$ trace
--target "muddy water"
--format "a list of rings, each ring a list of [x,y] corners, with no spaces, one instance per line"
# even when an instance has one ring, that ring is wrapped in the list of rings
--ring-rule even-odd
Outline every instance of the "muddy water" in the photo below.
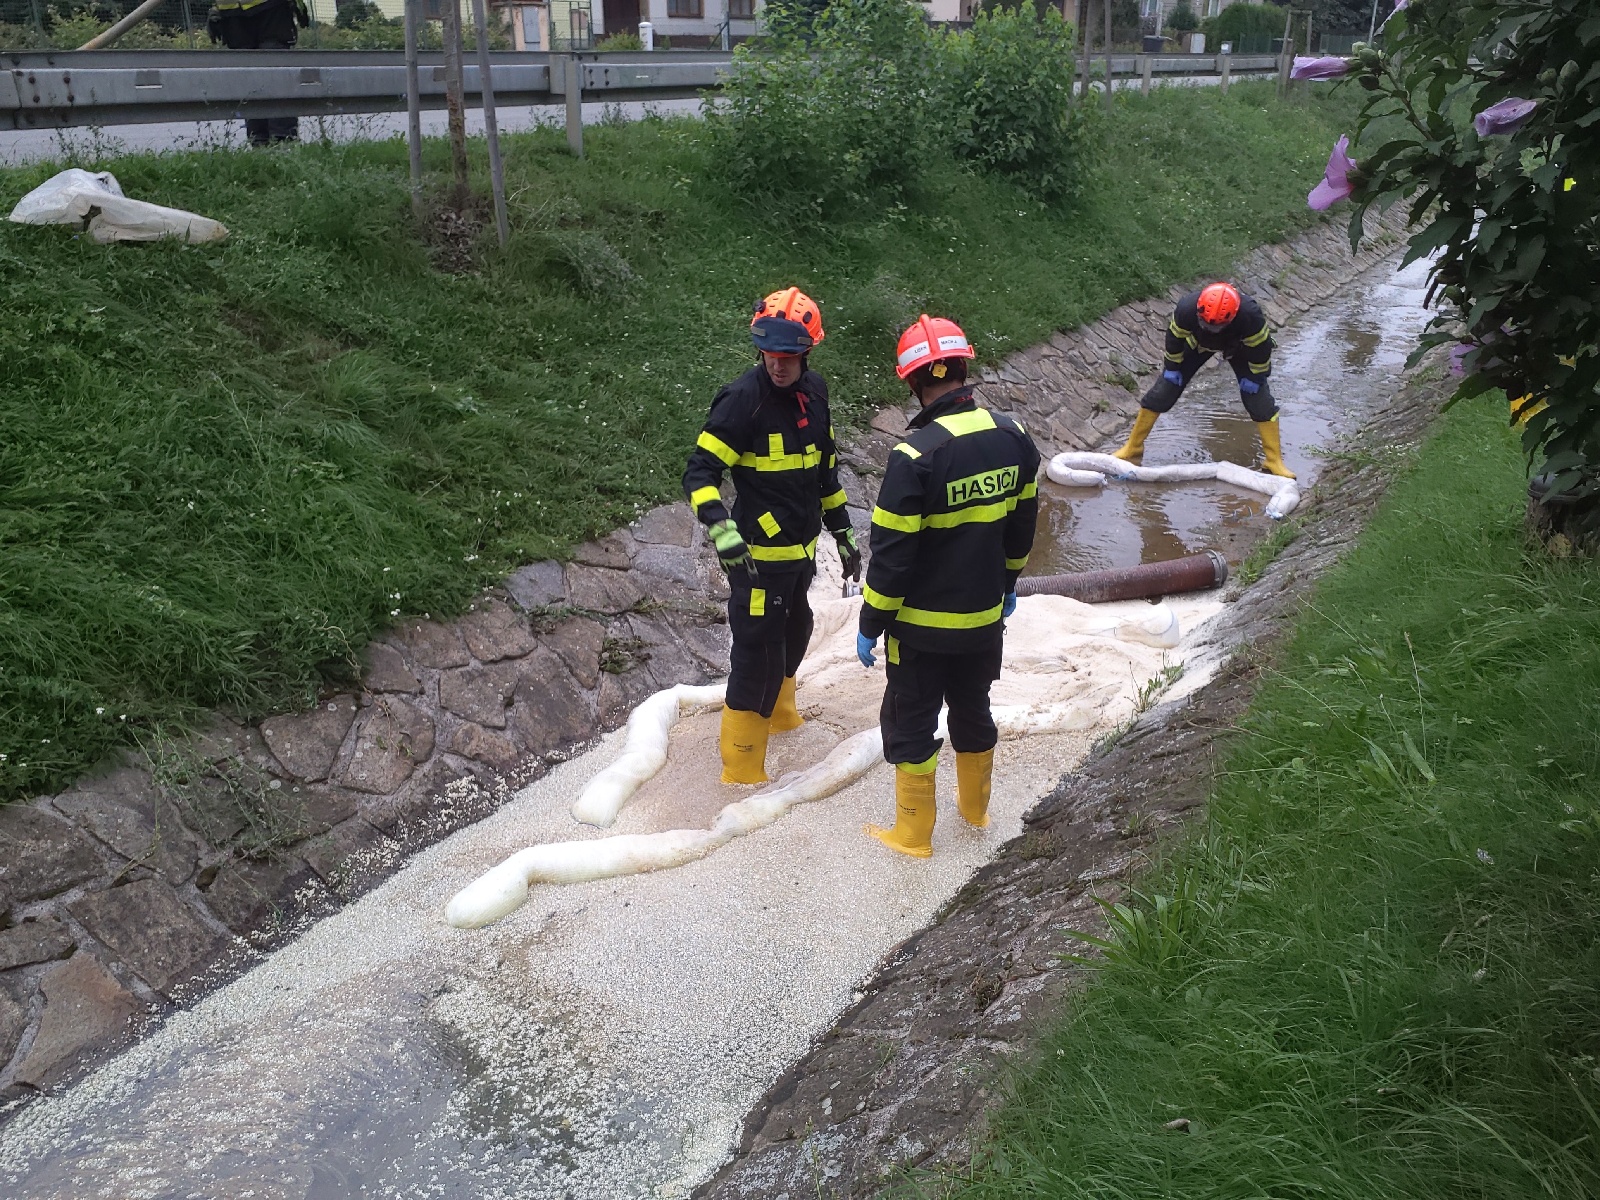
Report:
[[[522,910],[491,928],[467,934],[441,926],[443,900],[513,846],[580,836],[566,809],[588,777],[621,748],[615,734],[599,753],[563,765],[495,815],[418,856],[400,874],[185,1013],[97,1075],[0,1126],[0,1195],[23,1197],[495,1197],[683,1196],[725,1154],[743,1111],[850,999],[852,987],[890,947],[924,924],[1003,841],[1020,830],[1022,811],[1086,754],[1093,732],[1031,741],[996,764],[994,827],[984,835],[941,820],[931,861],[886,861],[859,826],[887,815],[883,780],[870,777],[682,870],[543,891]],[[1387,395],[1421,319],[1421,270],[1396,278],[1375,274],[1349,288],[1346,303],[1284,338],[1275,363],[1291,463],[1310,481],[1320,465],[1311,449]],[[1205,546],[1226,523],[1261,523],[1259,500],[1211,483],[1135,488],[1112,484],[1097,496],[1050,489],[1042,571],[1127,563]],[[1250,462],[1255,442],[1225,367],[1211,366],[1150,441],[1150,462],[1220,458]],[[703,821],[722,796],[705,779],[715,739],[714,721],[691,717],[659,787],[688,797],[655,812],[627,809],[615,832]],[[812,723],[774,750],[774,767],[812,758],[827,740],[870,719],[870,708],[814,712],[801,697]]]
[[[1280,420],[1286,461],[1304,487],[1313,486],[1323,464],[1318,452],[1392,393],[1394,379],[1425,323],[1426,263],[1415,263],[1399,274],[1385,265],[1361,277],[1292,330],[1278,335],[1271,382],[1282,412]],[[1235,548],[1251,542],[1236,533],[1264,521],[1265,497],[1213,481],[1164,484],[1109,484],[1096,492],[1041,483],[1041,534],[1027,573],[1039,575],[1127,566],[1179,557],[1214,546],[1236,563]],[[1241,406],[1232,369],[1216,358],[1199,371],[1175,409],[1161,417],[1146,446],[1146,465],[1227,460],[1248,466],[1258,465],[1260,449],[1255,427]]]

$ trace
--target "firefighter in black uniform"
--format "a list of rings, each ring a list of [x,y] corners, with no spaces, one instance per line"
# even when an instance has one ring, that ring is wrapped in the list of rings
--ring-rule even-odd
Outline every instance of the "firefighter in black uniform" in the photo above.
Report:
[[[760,355],[756,365],[718,392],[684,474],[683,487],[698,518],[706,527],[730,582],[731,665],[721,728],[722,781],[739,784],[766,783],[765,758],[768,734],[798,728],[802,723],[795,701],[795,677],[814,626],[807,591],[814,576],[817,541],[824,525],[834,535],[845,575],[860,580],[861,557],[846,510],[824,379],[808,367],[807,354],[825,338],[818,305],[792,286],[758,301],[750,331]],[[731,517],[720,496],[720,484],[731,470],[736,496]]]
[[[1173,407],[1198,368],[1216,354],[1221,353],[1237,375],[1243,405],[1257,427],[1262,444],[1265,470],[1286,478],[1295,478],[1282,459],[1277,405],[1270,391],[1271,358],[1274,342],[1259,304],[1230,284],[1218,281],[1178,300],[1165,337],[1165,361],[1162,375],[1144,396],[1131,433],[1115,456],[1134,463],[1141,463],[1145,441],[1160,415]]]
[[[1013,418],[978,407],[966,382],[966,362],[974,351],[955,322],[924,315],[900,337],[897,370],[923,405],[906,439],[891,452],[872,518],[870,556],[856,648],[864,666],[874,666],[876,640],[886,634],[887,683],[880,716],[885,759],[896,767],[896,821],[892,830],[869,825],[866,830],[896,852],[928,858],[935,819],[935,776],[940,744],[935,735],[940,708],[948,704],[948,733],[956,755],[959,812],[970,825],[985,828],[997,731],[990,712],[989,688],[1000,675],[1004,618],[1014,610],[1016,581],[1030,554],[1036,530],[1039,454],[1027,432]]]
[[[297,42],[298,29],[309,26],[311,16],[304,0],[219,0],[208,13],[207,27],[210,40],[232,49],[292,49]],[[298,140],[298,118],[292,117],[246,118],[245,125],[248,141],[253,146],[263,146],[273,142]]]

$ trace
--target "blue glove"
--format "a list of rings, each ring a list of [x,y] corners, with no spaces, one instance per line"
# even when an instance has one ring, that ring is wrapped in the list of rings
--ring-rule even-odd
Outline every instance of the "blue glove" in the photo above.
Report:
[[[1245,378],[1238,381],[1240,392],[1244,395],[1252,396],[1258,394],[1261,389],[1260,383],[1252,379]]]
[[[876,638],[868,638],[865,634],[857,633],[857,654],[859,659],[864,667],[870,669],[876,665],[876,658],[873,652],[876,644]]]
[[[1017,596],[1014,591],[1008,593],[1004,596],[1002,608],[1002,618],[1008,618],[1014,613],[1017,603]]]
[[[1183,381],[1183,377],[1180,371],[1173,369],[1163,370],[1162,378],[1168,382],[1177,385],[1181,385]]]

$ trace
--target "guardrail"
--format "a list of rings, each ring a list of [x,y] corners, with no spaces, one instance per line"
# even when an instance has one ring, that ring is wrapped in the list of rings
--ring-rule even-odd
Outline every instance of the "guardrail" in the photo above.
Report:
[[[404,53],[400,51],[101,50],[0,52],[0,130],[27,130],[251,117],[336,115],[405,110],[407,104]],[[582,98],[613,101],[691,98],[718,87],[731,70],[732,55],[718,52],[671,51],[650,53],[556,55],[539,52],[497,52],[490,55],[496,107],[562,104],[569,65],[577,68]],[[1220,78],[1277,73],[1281,62],[1274,56],[1126,55],[1111,57],[1114,79]],[[420,54],[421,104],[430,110],[446,106],[443,53]],[[477,64],[463,69],[467,94],[481,94]],[[1103,69],[1104,57],[1095,58],[1095,69]]]

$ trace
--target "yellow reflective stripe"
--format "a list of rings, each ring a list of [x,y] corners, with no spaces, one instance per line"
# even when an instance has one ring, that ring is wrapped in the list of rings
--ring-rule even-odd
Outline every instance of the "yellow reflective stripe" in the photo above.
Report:
[[[765,616],[766,607],[766,590],[761,588],[753,588],[750,595],[749,613],[753,617]]]
[[[1037,481],[1031,481],[1025,484],[1019,493],[1018,500],[1024,500],[1033,499],[1037,497]]]
[[[1185,342],[1193,348],[1198,348],[1196,335],[1178,325],[1175,318],[1170,318],[1169,323],[1169,328],[1172,334]]]
[[[904,623],[932,628],[963,629],[979,628],[1000,621],[1003,603],[983,611],[966,613],[923,610],[901,605],[898,611],[898,619]]]
[[[1261,364],[1249,363],[1250,369],[1253,374],[1264,374],[1270,371],[1271,367],[1270,357],[1267,362]]]
[[[1025,555],[1019,558],[1006,558],[1005,565],[1007,570],[1020,571],[1026,567],[1029,559],[1029,555]]]
[[[921,457],[920,451],[905,441],[894,446],[894,450],[903,453],[909,458],[914,460]]]
[[[1267,340],[1270,335],[1270,330],[1267,326],[1263,325],[1262,329],[1255,334],[1249,336],[1242,339],[1242,345],[1253,348],[1262,344]]]
[[[823,511],[830,511],[846,504],[847,500],[846,494],[842,488],[834,493],[822,499],[821,506]]]
[[[900,665],[900,643],[898,639],[892,636],[886,638],[887,652],[887,658],[889,663],[896,665]]]
[[[711,453],[726,465],[731,467],[740,461],[740,455],[719,438],[707,431],[702,431],[697,439],[697,446]]]
[[[939,753],[937,749],[931,757],[920,763],[904,763],[896,764],[896,769],[909,775],[924,775],[934,773],[937,769]]]
[[[1164,357],[1166,361],[1177,364],[1181,364],[1186,355],[1180,352],[1176,354],[1166,353]]]
[[[695,490],[691,493],[689,498],[692,508],[697,509],[708,502],[720,500],[720,493],[717,487],[706,486]]]
[[[935,422],[944,428],[954,436],[960,436],[989,429],[997,428],[992,416],[987,410],[979,408],[971,411],[952,414],[937,418]]]
[[[882,527],[908,533],[917,533],[921,527],[922,519],[921,515],[904,515],[891,512],[880,507],[875,507],[872,517],[872,523]]]
[[[988,523],[1002,520],[1015,509],[1017,501],[1015,497],[1004,500],[941,513],[931,514],[923,519],[929,528],[949,528],[970,523]]]
[[[888,612],[895,612],[901,610],[903,605],[903,598],[889,597],[878,592],[869,584],[863,588],[863,601],[877,609]]]
[[[763,531],[770,537],[776,537],[781,531],[781,526],[771,512],[765,512],[758,517],[757,522]]]
[[[760,456],[748,452],[737,457],[736,462],[729,464],[753,469],[759,472],[774,472],[807,468],[819,465],[822,460],[821,452],[814,446],[808,446],[805,453],[788,455],[783,454]]]
[[[752,544],[748,548],[752,558],[761,561],[795,561],[814,558],[817,539],[812,539],[807,545],[765,546]]]

